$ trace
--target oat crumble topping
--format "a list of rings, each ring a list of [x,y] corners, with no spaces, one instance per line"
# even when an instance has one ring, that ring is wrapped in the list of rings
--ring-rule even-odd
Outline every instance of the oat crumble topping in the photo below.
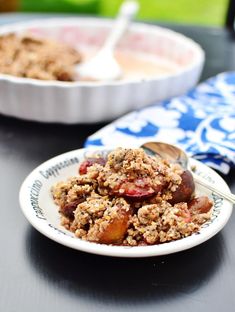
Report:
[[[11,33],[0,36],[0,73],[21,77],[45,80],[74,81],[74,65],[81,62],[81,54],[73,48],[64,44],[59,43],[49,39],[42,39],[27,35],[22,36]]]
[[[201,225],[211,218],[212,203],[207,196],[194,196],[195,187],[191,173],[185,171],[180,165],[170,163],[166,160],[147,155],[142,148],[137,149],[117,148],[108,154],[107,158],[97,157],[86,159],[80,165],[78,174],[66,181],[60,182],[52,187],[52,193],[54,201],[59,207],[61,222],[67,229],[75,233],[78,238],[99,243],[133,246],[150,245],[163,243],[189,236],[199,231]]]

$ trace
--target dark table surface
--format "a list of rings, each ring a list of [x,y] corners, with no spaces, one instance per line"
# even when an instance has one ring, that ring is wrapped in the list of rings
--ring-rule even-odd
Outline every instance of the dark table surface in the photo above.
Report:
[[[0,192],[1,204],[0,209],[1,231],[0,240],[1,244],[0,261],[0,311],[11,312],[66,311],[70,312],[95,311],[178,311],[183,312],[214,311],[234,312],[235,302],[235,218],[234,213],[225,228],[213,238],[199,246],[186,251],[171,255],[144,259],[126,259],[97,256],[73,250],[55,243],[39,233],[27,222],[19,207],[18,194],[21,183],[34,167],[54,156],[70,150],[82,147],[85,138],[103,126],[103,124],[89,125],[74,125],[70,126],[34,123],[0,116]],[[188,26],[166,25],[186,35],[200,43],[206,53],[206,62],[201,80],[221,72],[235,69],[235,41],[225,29]],[[0,24],[34,18],[35,15],[5,14],[0,16]],[[235,191],[234,170],[225,178],[234,193]]]

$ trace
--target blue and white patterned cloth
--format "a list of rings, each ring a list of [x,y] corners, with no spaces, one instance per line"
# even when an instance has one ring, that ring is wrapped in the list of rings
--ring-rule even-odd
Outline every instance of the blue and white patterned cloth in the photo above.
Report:
[[[177,97],[152,105],[140,110],[132,112],[108,125],[88,138],[85,144],[86,147],[93,146],[105,146],[114,147],[119,146],[136,147],[147,141],[163,141],[174,144],[184,149],[188,154],[225,174],[227,174],[232,166],[235,166],[235,72],[229,72],[220,74],[199,85],[185,95]]]

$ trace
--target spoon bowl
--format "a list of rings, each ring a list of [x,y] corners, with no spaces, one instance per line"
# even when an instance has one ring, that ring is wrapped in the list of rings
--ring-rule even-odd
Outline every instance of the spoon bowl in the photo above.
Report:
[[[197,183],[201,185],[202,186],[207,188],[226,199],[235,204],[235,195],[231,193],[222,191],[217,187],[213,185],[207,181],[202,177],[196,174],[195,173],[191,168],[189,168],[189,159],[186,153],[181,149],[174,145],[166,143],[160,142],[147,142],[140,146],[142,147],[147,154],[160,156],[158,157],[166,159],[169,161],[173,163],[179,163],[182,167],[184,169],[189,169],[191,172],[193,176],[195,183]]]
[[[140,147],[143,148],[147,154],[153,155],[157,155],[161,158],[167,159],[169,161],[173,163],[179,163],[185,170],[188,166],[188,157],[186,153],[182,150],[175,146],[171,144],[160,142],[147,142]]]

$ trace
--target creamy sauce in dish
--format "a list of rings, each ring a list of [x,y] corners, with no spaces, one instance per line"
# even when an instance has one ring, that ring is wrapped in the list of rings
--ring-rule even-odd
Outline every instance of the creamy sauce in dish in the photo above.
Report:
[[[117,61],[121,67],[123,71],[123,76],[120,80],[139,79],[145,79],[162,76],[169,75],[176,73],[181,69],[180,65],[179,65],[172,61],[167,60],[167,59],[156,56],[143,53],[127,51],[119,51],[121,50],[115,52],[115,56]],[[85,62],[92,58],[95,54],[95,51],[91,50],[80,50],[79,48],[79,52],[81,52],[83,62]]]

